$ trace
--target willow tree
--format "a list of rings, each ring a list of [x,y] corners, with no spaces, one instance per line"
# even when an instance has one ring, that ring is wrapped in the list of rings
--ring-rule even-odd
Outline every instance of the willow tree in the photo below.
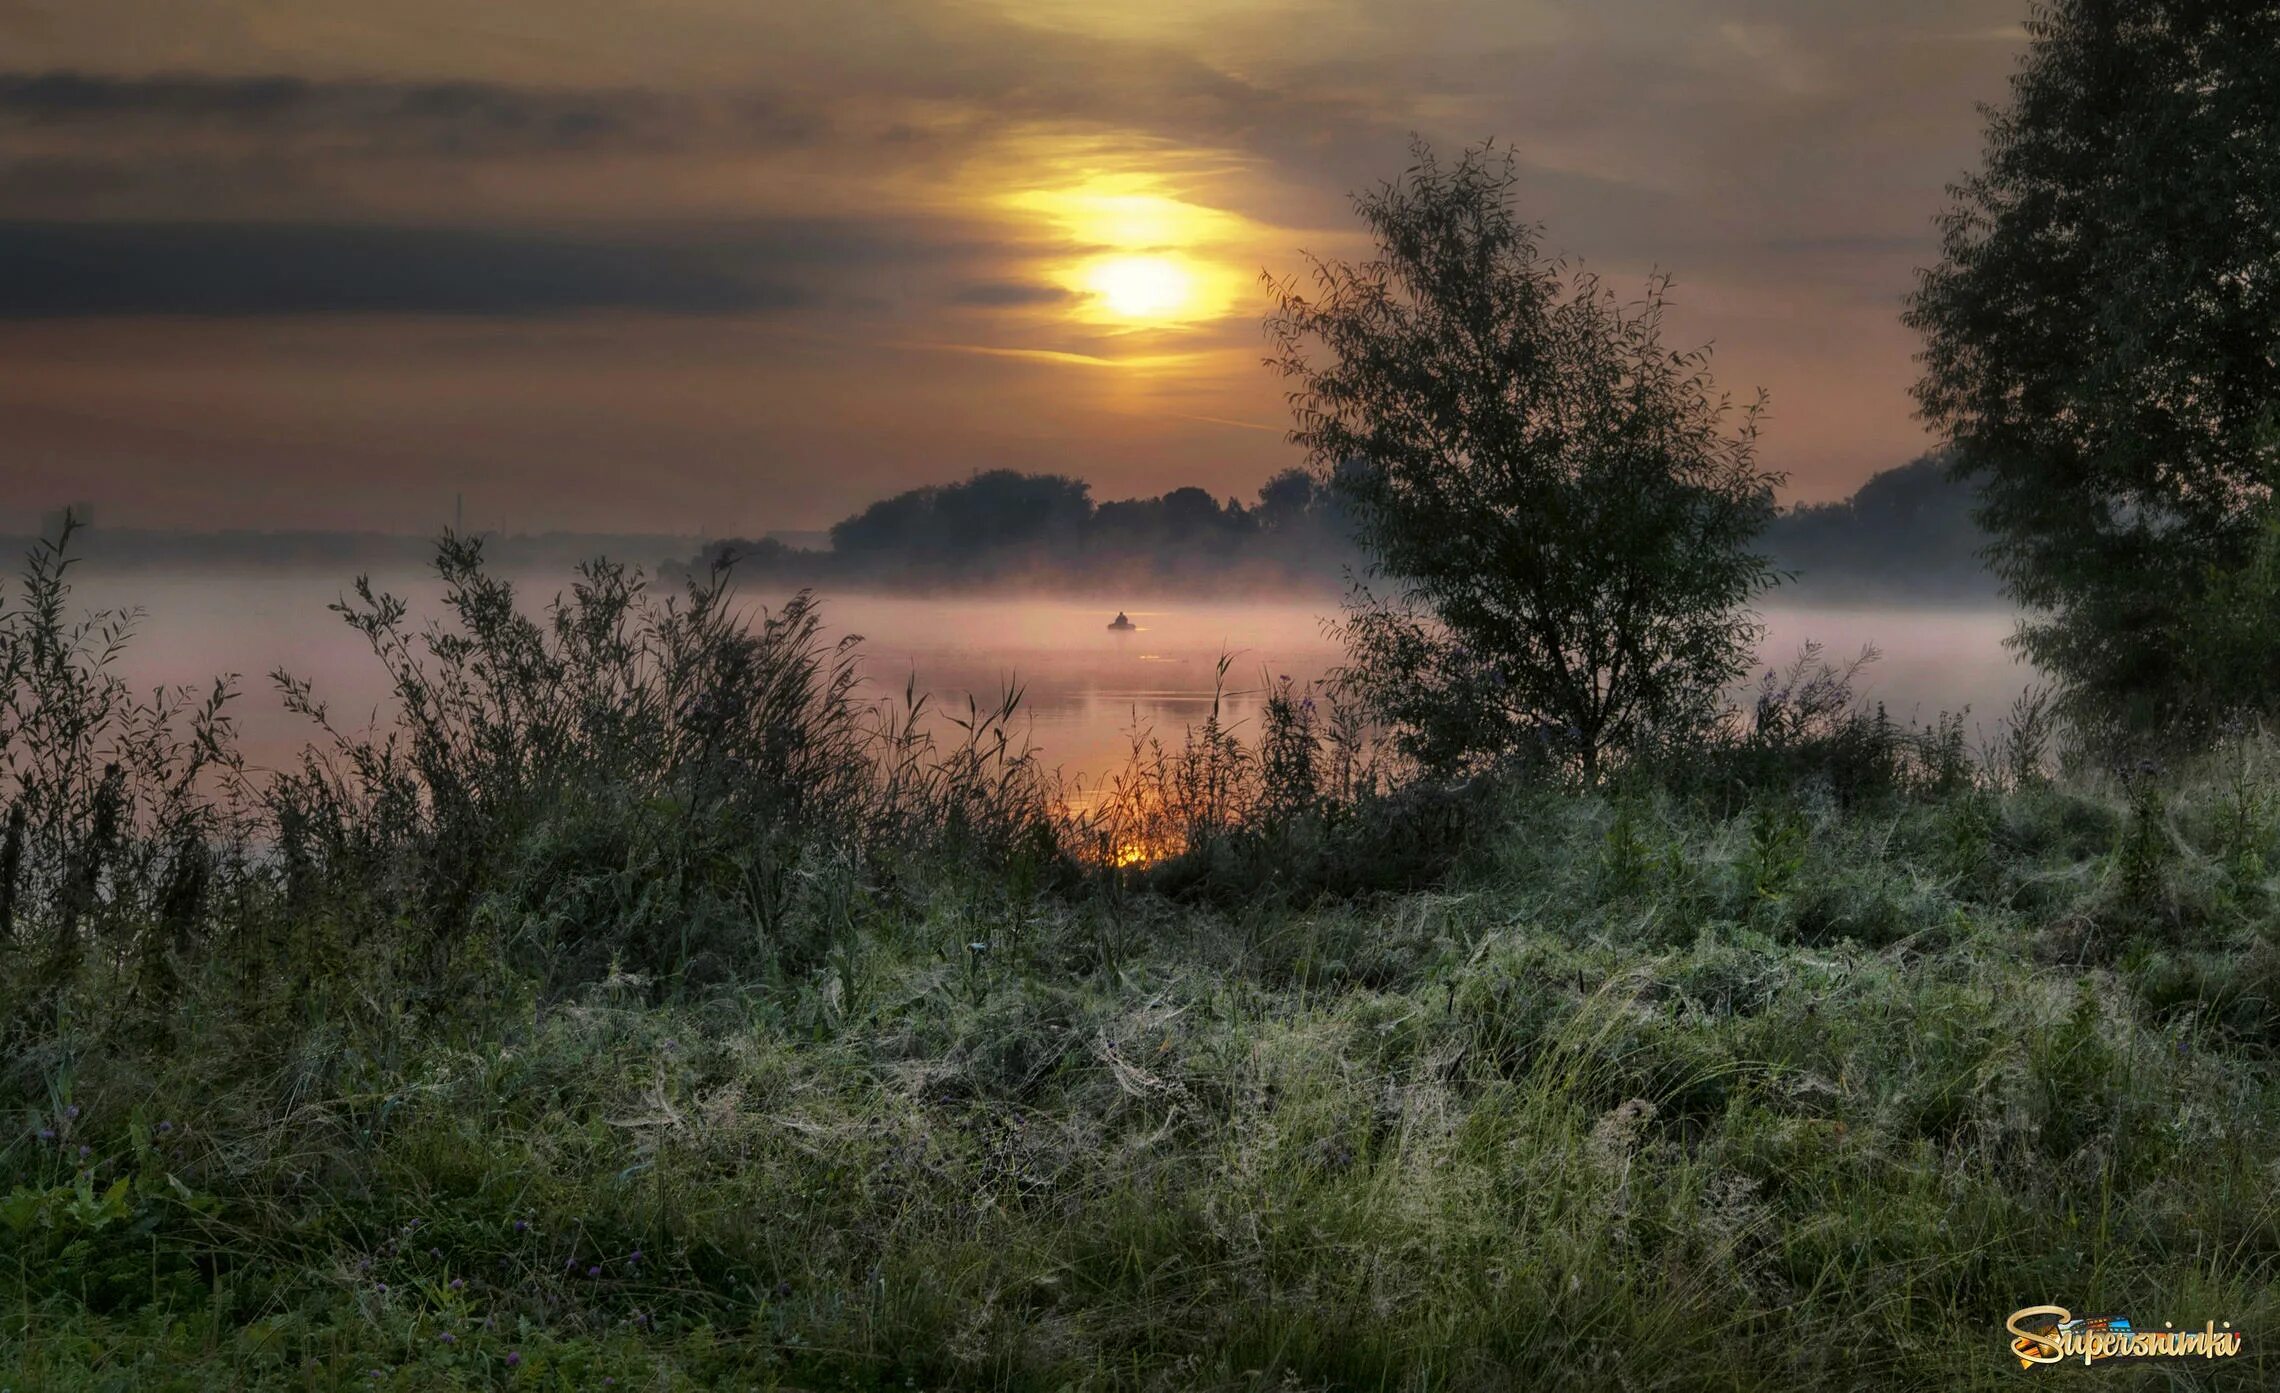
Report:
[[[1762,630],[1747,604],[1775,575],[1752,543],[1771,515],[1775,476],[1756,467],[1755,446],[1763,397],[1736,412],[1710,381],[1707,349],[1673,351],[1662,344],[1668,278],[1654,277],[1632,304],[1541,249],[1542,231],[1515,213],[1513,162],[1483,146],[1446,165],[1421,145],[1405,175],[1354,200],[1378,250],[1364,262],[1309,257],[1311,280],[1276,285],[1269,363],[1292,380],[1293,440],[1350,511],[1371,564],[1347,598],[1345,676],[1425,767],[1451,773],[1517,757],[1544,758],[1594,779],[1610,755],[1652,734],[1685,738],[1717,712],[1721,690],[1749,663]]]
[[[1927,418],[1952,438],[1957,471],[1977,484],[1993,568],[2028,611],[2017,645],[2060,682],[2065,710],[2093,733],[2203,736],[2230,710],[2270,706],[2280,689],[2280,607],[2273,604],[2269,552],[2280,473],[2280,5],[2268,0],[2066,0],[2037,7],[2007,105],[1990,113],[1982,169],[1954,188],[1939,263],[1923,274],[1907,318],[1925,336],[1918,396]]]

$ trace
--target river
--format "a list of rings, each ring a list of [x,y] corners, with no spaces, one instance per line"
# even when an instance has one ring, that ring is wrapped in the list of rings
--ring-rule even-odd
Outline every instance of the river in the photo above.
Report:
[[[1039,599],[827,595],[823,613],[832,632],[862,634],[867,689],[873,696],[899,695],[911,681],[944,711],[962,711],[969,693],[986,706],[1011,682],[1024,691],[1018,728],[1049,766],[1088,781],[1122,762],[1134,731],[1152,730],[1173,739],[1211,709],[1218,659],[1230,657],[1224,711],[1236,723],[1254,719],[1262,687],[1283,674],[1302,684],[1322,678],[1340,659],[1323,621],[1336,615],[1336,599],[1153,600],[1135,596],[1125,605],[1134,629],[1111,631],[1112,608]],[[135,686],[209,682],[216,674],[239,673],[242,696],[234,705],[241,746],[256,768],[289,762],[310,735],[306,722],[285,712],[267,674],[279,666],[311,681],[345,728],[387,718],[385,677],[361,639],[325,607],[346,589],[341,578],[288,570],[176,574],[80,571],[73,600],[79,607],[137,605],[146,611],[116,670]],[[1783,665],[1810,638],[1841,658],[1872,642],[1883,656],[1863,673],[1860,695],[1885,702],[1895,719],[1928,721],[1944,710],[1970,709],[1967,727],[1990,730],[2032,675],[2002,645],[2014,619],[2002,608],[1822,605],[1787,598],[1762,607],[1768,633],[1760,661]],[[438,588],[430,578],[409,574],[374,579],[414,602],[415,618],[433,613]],[[517,579],[525,599],[541,605],[567,578],[533,574]]]

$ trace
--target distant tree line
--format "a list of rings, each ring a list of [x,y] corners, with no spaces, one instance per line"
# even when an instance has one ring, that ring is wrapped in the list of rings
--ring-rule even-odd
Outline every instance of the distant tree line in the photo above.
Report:
[[[1984,601],[1996,597],[1998,582],[1981,558],[1990,538],[1975,519],[1975,490],[1952,477],[1952,460],[1946,452],[1937,452],[1871,476],[1852,496],[1835,502],[1797,505],[1775,515],[1762,540],[1776,567],[1794,576],[1798,589],[1818,599],[1902,599],[1915,602]]]
[[[1295,467],[1272,477],[1249,503],[1189,485],[1157,496],[1095,502],[1086,481],[1063,475],[991,470],[951,483],[914,488],[874,503],[830,528],[830,551],[803,550],[772,539],[716,541],[690,567],[699,571],[721,557],[734,556],[745,577],[816,585],[997,587],[1035,584],[1162,593],[1243,585],[1302,589],[1333,585],[1358,559],[1351,522],[1336,492]]]
[[[1088,591],[1174,593],[1246,586],[1284,590],[1333,590],[1364,565],[1348,505],[1304,470],[1293,467],[1268,480],[1249,503],[1188,486],[1150,497],[1094,502],[1084,481],[1060,475],[991,470],[951,483],[914,488],[874,503],[828,530],[828,548],[799,546],[780,537],[704,543],[691,538],[652,534],[478,534],[488,563],[508,570],[565,568],[597,553],[672,572],[703,573],[722,554],[738,556],[738,575],[751,582],[876,588],[948,587],[966,589],[1047,584]],[[1968,602],[1994,597],[1996,582],[1976,558],[1987,538],[1972,520],[1972,490],[1947,478],[1945,456],[1930,456],[1873,476],[1848,500],[1795,506],[1773,515],[1761,540],[1769,559],[1814,597]],[[433,561],[433,537],[374,532],[233,530],[204,532],[96,527],[81,529],[74,552],[99,569],[401,571],[424,569]],[[0,535],[0,549],[24,555],[40,538]]]
[[[775,539],[713,541],[687,568],[696,572],[729,555],[747,580],[893,588],[941,586],[969,589],[1045,584],[1088,590],[1169,593],[1244,584],[1279,589],[1330,589],[1365,565],[1345,491],[1295,467],[1271,477],[1250,503],[1190,486],[1151,497],[1095,502],[1085,481],[1068,476],[991,470],[951,483],[914,488],[874,503],[831,527],[829,551],[797,547]],[[1976,557],[1986,538],[1972,520],[1972,491],[1948,478],[1943,458],[1930,456],[1875,475],[1847,500],[1788,508],[1773,515],[1762,539],[1768,558],[1814,596],[1939,601],[1990,599],[1995,584]]]

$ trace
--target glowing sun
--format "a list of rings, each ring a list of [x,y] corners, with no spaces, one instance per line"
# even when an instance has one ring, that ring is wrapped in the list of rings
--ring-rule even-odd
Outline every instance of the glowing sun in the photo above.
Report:
[[[1092,266],[1086,279],[1089,288],[1110,312],[1128,319],[1145,320],[1173,317],[1188,305],[1195,293],[1194,277],[1174,258],[1154,255],[1133,255],[1107,258]]]

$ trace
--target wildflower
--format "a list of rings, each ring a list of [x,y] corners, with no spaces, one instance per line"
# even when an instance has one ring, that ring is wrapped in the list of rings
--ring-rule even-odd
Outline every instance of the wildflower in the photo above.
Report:
[[[456,1344],[456,1337],[451,1331],[444,1331],[438,1335],[439,1342],[448,1345]]]
[[[56,1140],[56,1132],[51,1128],[43,1128],[38,1131],[38,1139],[44,1142]]]
[[[518,1233],[527,1231],[529,1226],[527,1221],[522,1219],[516,1219],[513,1225],[514,1230]]]
[[[599,1265],[589,1266],[586,1275],[591,1279],[601,1277],[602,1270]]]
[[[464,1290],[465,1283],[463,1279],[453,1278],[449,1284],[449,1289],[453,1291]]]
[[[442,1256],[440,1249],[431,1247],[430,1252],[431,1258],[440,1260]]]
[[[80,1109],[77,1104],[68,1105],[65,1111],[65,1115],[67,1119],[74,1120],[80,1116]]]
[[[388,1283],[382,1282],[376,1285],[378,1293],[384,1295],[389,1291]]]
[[[169,1120],[162,1120],[157,1125],[156,1131],[160,1135],[168,1135],[174,1130],[174,1124]]]
[[[92,1149],[89,1145],[82,1144],[78,1149],[78,1157],[83,1160],[87,1158],[91,1155]]]
[[[677,1048],[677,1040],[673,1038],[667,1038],[662,1043],[662,1048],[667,1052],[674,1052]]]
[[[636,1249],[628,1256],[628,1262],[636,1264],[642,1261],[645,1255],[642,1250]]]
[[[509,1369],[519,1367],[522,1357],[518,1351],[510,1350],[505,1357],[505,1363]]]

